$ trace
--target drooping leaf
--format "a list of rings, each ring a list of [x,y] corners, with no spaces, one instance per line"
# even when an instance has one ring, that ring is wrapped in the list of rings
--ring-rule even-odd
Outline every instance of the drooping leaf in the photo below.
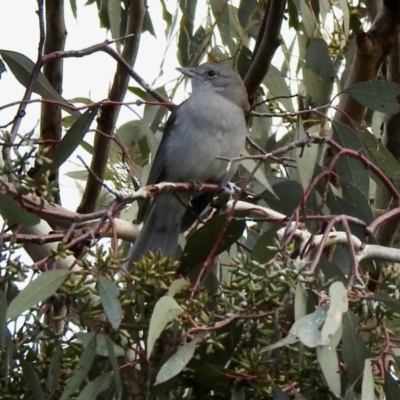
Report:
[[[359,376],[363,374],[365,360],[371,357],[371,353],[367,346],[357,333],[357,320],[354,314],[350,311],[349,311],[343,315],[343,324],[342,347],[342,356],[346,367],[346,371],[349,381],[351,384],[357,381],[356,387],[360,387],[359,380]]]
[[[386,293],[378,293],[374,296],[376,301],[380,301],[381,302],[389,309],[396,313],[400,313],[400,300],[394,298],[390,296]]]
[[[364,367],[362,383],[361,399],[364,400],[375,400],[374,387],[374,382],[372,368],[371,363],[371,359],[367,358],[364,363]]]
[[[325,345],[317,347],[317,357],[322,371],[327,382],[328,386],[331,391],[335,396],[340,397],[341,391],[341,380],[339,371],[340,371],[339,361],[337,353],[336,348],[340,341],[342,334],[342,330],[341,325],[331,337],[330,335],[329,342]]]
[[[328,48],[327,44],[324,39],[320,38],[313,38],[310,42],[307,48],[306,53],[306,66],[316,73],[323,77],[327,79],[333,79],[336,73],[331,59],[328,52]]]
[[[322,343],[328,343],[330,336],[335,334],[342,325],[342,314],[348,311],[348,304],[347,291],[343,283],[339,282],[334,282],[329,289],[330,300],[329,307],[326,319],[323,327],[321,333],[321,339]]]
[[[274,387],[273,392],[273,400],[290,400],[290,397],[285,393],[278,387]]]
[[[186,366],[192,358],[197,344],[197,340],[193,340],[189,343],[184,344],[178,346],[177,350],[162,366],[158,373],[156,378],[155,385],[162,383],[172,378],[180,373]]]
[[[398,381],[392,376],[390,372],[386,371],[385,372],[385,378],[384,387],[385,399],[388,400],[395,400],[400,399],[400,387]]]
[[[379,140],[367,130],[361,126],[357,126],[356,133],[358,137],[362,142],[364,144],[364,148],[369,159],[371,161],[378,167],[379,167],[386,176],[393,181],[396,186],[400,186],[400,169],[398,168],[398,164],[395,158],[389,151],[386,147],[382,145],[381,141]],[[376,182],[378,184],[382,185],[381,181],[374,175],[372,175]]]
[[[286,81],[285,77],[277,67],[270,65],[266,76],[263,81],[273,97],[279,97],[278,101],[283,105],[288,112],[295,112],[293,105],[292,99],[290,98],[291,92],[289,87]]]
[[[68,400],[80,387],[83,381],[86,379],[94,360],[96,353],[96,342],[94,333],[90,333],[91,339],[89,343],[84,350],[72,374],[72,375],[68,381],[64,391],[61,396],[60,400]]]
[[[70,4],[73,15],[76,20],[77,18],[77,7],[76,0],[70,0]]]
[[[61,368],[60,364],[61,354],[60,346],[56,345],[53,350],[47,376],[46,385],[47,392],[53,392],[58,387],[61,374]]]
[[[20,357],[19,361],[21,365],[24,378],[25,381],[29,387],[35,400],[45,400],[46,397],[37,374],[32,365],[24,359]]]
[[[77,398],[77,400],[94,400],[98,399],[98,395],[107,389],[108,389],[112,382],[113,378],[113,374],[111,372],[107,372],[97,377],[87,384]]]
[[[346,392],[344,398],[344,400],[356,400],[356,397],[354,391],[353,386],[350,386]]]
[[[0,193],[0,213],[3,218],[14,224],[19,224],[27,226],[31,226],[36,225],[40,222],[40,218],[36,215],[29,212],[22,208],[18,203],[18,202],[12,199],[8,196],[6,194]]]
[[[205,225],[193,233],[189,238],[186,244],[181,260],[181,266],[182,270],[190,269],[205,262],[210,252],[213,248],[215,243],[227,221],[227,218],[224,214],[208,220]],[[245,227],[245,222],[233,219],[227,223],[227,227],[225,232],[216,252],[217,255],[228,249],[234,242],[240,239]]]
[[[110,24],[110,31],[113,39],[116,39],[120,37],[121,15],[121,11],[120,0],[108,0],[108,13]],[[116,44],[116,45],[118,52],[120,52],[121,44],[119,40]]]
[[[26,88],[29,83],[31,75],[35,65],[31,60],[21,53],[5,50],[0,50],[0,54],[17,80]],[[71,104],[60,95],[53,87],[45,76],[40,71],[36,83],[33,87],[33,91],[46,99],[55,101],[71,106]],[[81,114],[77,111],[73,111],[68,107],[64,107],[65,111],[77,117]]]
[[[301,202],[303,197],[303,190],[301,184],[293,180],[283,179],[280,180],[272,186],[273,194],[268,190],[263,192],[260,196],[268,205],[272,209],[281,213],[285,215],[291,215]]]
[[[4,351],[6,343],[7,327],[7,320],[6,316],[7,304],[7,299],[5,294],[1,289],[0,292],[0,351]]]
[[[109,353],[108,341],[111,341],[114,353],[118,357],[125,356],[125,351],[123,347],[113,342],[104,334],[98,333],[96,336],[96,355],[104,357],[108,357]],[[76,334],[77,338],[81,341],[84,347],[87,347],[92,339],[91,332],[87,333],[82,333],[80,332]]]
[[[151,317],[150,322],[147,340],[147,358],[150,358],[155,342],[158,338],[168,323],[183,312],[182,308],[179,305],[173,298],[167,295],[159,299],[156,304]]]
[[[312,348],[322,344],[321,339],[321,332],[320,327],[324,322],[327,315],[327,311],[326,307],[319,307],[311,314],[306,315],[295,322],[290,330],[290,335],[298,337],[300,341],[308,347]]]
[[[115,343],[107,336],[105,336],[105,341],[109,360],[113,370],[113,375],[118,395],[118,399],[121,399],[123,389],[122,386],[122,382],[121,375],[118,363],[117,356],[114,349],[115,349]]]
[[[373,110],[382,112],[388,114],[395,114],[400,112],[399,98],[400,92],[398,84],[394,82],[390,82],[379,80],[373,81],[361,82],[346,88],[343,92],[350,95],[361,104]]]
[[[344,155],[338,161],[336,165],[336,171],[342,180],[346,181],[359,189],[365,196],[369,196],[369,172],[361,162],[355,158]],[[358,137],[355,131],[348,126],[336,121],[332,122],[334,132],[333,137],[336,142],[343,147],[364,153],[364,148],[363,144]]]
[[[2,76],[3,72],[7,72],[6,71],[5,65],[2,60],[0,60],[0,80],[1,78],[1,74]]]
[[[188,288],[190,286],[190,282],[189,282],[185,279],[181,278],[172,282],[169,288],[168,289],[168,294],[170,297],[174,297],[177,293],[184,289]]]
[[[277,231],[281,226],[274,226],[274,227],[266,231],[260,238],[255,245],[251,253],[251,259],[260,263],[266,263],[272,259],[276,254],[278,250],[277,248],[278,240]]]
[[[31,282],[22,290],[19,293],[12,301],[9,305],[6,316],[8,320],[12,320],[19,316],[19,315],[55,293],[67,278],[69,274],[69,270],[53,270],[42,273],[38,278]]]
[[[295,321],[296,321],[305,316],[307,311],[307,291],[306,291],[303,283],[302,282],[298,282],[296,286],[296,290],[294,303]]]
[[[100,277],[98,281],[98,286],[101,302],[103,306],[104,311],[110,323],[115,330],[117,330],[122,320],[122,310],[121,305],[118,298],[119,296],[119,289],[116,284],[104,278]]]
[[[57,170],[68,158],[78,146],[81,142],[88,131],[93,120],[97,114],[98,107],[93,107],[80,116],[71,127],[60,142],[51,153],[49,157],[52,161],[51,163],[42,165],[34,175],[40,177],[45,172],[49,170],[52,171]]]

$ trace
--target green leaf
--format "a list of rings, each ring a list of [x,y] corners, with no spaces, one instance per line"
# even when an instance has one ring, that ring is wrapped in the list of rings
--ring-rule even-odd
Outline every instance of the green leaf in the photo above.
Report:
[[[394,114],[400,112],[399,100],[400,92],[399,85],[394,82],[390,82],[379,80],[373,81],[361,82],[347,88],[342,92],[350,95],[362,105],[376,111],[388,114]]]
[[[111,384],[113,380],[113,375],[110,371],[97,377],[86,385],[85,387],[76,399],[79,400],[94,400],[98,399],[98,395],[102,392],[108,389]]]
[[[120,37],[121,15],[121,11],[120,0],[108,0],[108,13],[110,24],[110,28],[111,34],[113,39],[116,39]],[[120,52],[121,44],[119,40],[116,44],[116,45],[118,52]]]
[[[342,356],[346,367],[346,371],[350,385],[357,381],[356,387],[359,387],[359,378],[363,373],[365,360],[371,357],[370,351],[364,342],[359,336],[356,331],[357,329],[357,320],[354,314],[350,311],[349,311],[343,315],[343,324],[342,347]]]
[[[151,317],[150,322],[147,340],[147,358],[150,358],[155,342],[158,338],[168,323],[183,312],[182,308],[179,305],[172,297],[167,295],[160,298],[157,302],[154,309]]]
[[[65,173],[65,176],[67,176],[73,179],[87,181],[89,173],[87,170],[79,170],[77,171],[72,171]]]
[[[387,308],[396,313],[400,313],[400,300],[394,298],[389,296],[387,293],[378,293],[374,296],[376,301],[379,301],[383,303]]]
[[[112,367],[114,376],[115,383],[118,395],[118,399],[121,399],[122,393],[122,391],[123,393],[121,376],[118,363],[117,357],[115,352],[114,349],[116,345],[108,336],[105,336],[105,339],[107,351],[110,363]]]
[[[400,399],[400,387],[398,381],[392,376],[390,372],[386,371],[385,372],[385,378],[384,387],[385,399],[388,400],[396,400]]]
[[[50,157],[53,163],[42,165],[35,174],[36,177],[39,177],[45,172],[49,170],[52,171],[57,170],[68,158],[78,146],[81,142],[88,131],[95,116],[97,115],[98,107],[89,109],[77,119],[54,150],[51,152]]]
[[[309,68],[305,64],[302,69],[303,73],[303,80],[307,90],[307,94],[311,96],[312,102],[312,106],[315,107],[326,105],[330,100],[333,88],[333,79],[324,77],[318,74]]]
[[[290,400],[290,397],[285,393],[278,387],[274,387],[272,395],[273,395],[273,400]]]
[[[305,288],[304,283],[300,282],[298,282],[296,286],[296,289],[294,305],[295,321],[296,321],[305,316],[307,311],[307,292]]]
[[[386,176],[393,181],[396,186],[400,186],[400,169],[398,168],[398,164],[395,158],[382,143],[378,139],[362,126],[357,126],[356,133],[358,137],[364,145],[365,150],[369,159],[377,166],[381,169]],[[381,181],[373,175],[372,176],[378,184],[382,185]]]
[[[96,336],[96,354],[103,357],[107,357],[109,354],[108,347],[108,343],[107,339],[110,340],[106,335],[98,333]],[[81,341],[84,347],[88,346],[92,338],[91,333],[80,333],[82,332],[76,334],[77,338]],[[113,350],[117,357],[125,356],[125,350],[119,345],[113,342]]]
[[[353,386],[350,386],[346,392],[344,398],[344,400],[356,400],[356,397],[354,391]]]
[[[146,123],[142,120],[132,120],[134,121],[129,121],[119,127],[116,132],[116,135],[128,150],[130,156],[137,164],[141,165],[149,160],[149,153],[154,155],[159,145],[159,143],[154,134]],[[120,153],[121,149],[119,145],[113,142],[112,146],[113,150]]]
[[[120,290],[115,283],[111,282],[104,278],[100,277],[98,281],[98,286],[100,298],[104,311],[112,327],[116,330],[118,329],[122,320],[122,310],[121,305],[118,298]]]
[[[254,175],[254,178],[258,180],[260,184],[264,186],[266,189],[272,193],[274,193],[272,188],[261,168],[258,168]],[[251,159],[241,160],[241,165],[250,173],[252,173],[256,166],[256,162]],[[244,151],[244,156],[248,155],[246,151]]]
[[[323,327],[321,333],[321,342],[325,344],[330,342],[329,341],[330,336],[335,334],[342,325],[342,314],[348,311],[348,302],[347,291],[343,283],[339,282],[335,282],[330,286],[329,291],[330,299],[328,313]]]
[[[325,307],[319,307],[311,314],[306,315],[295,322],[289,332],[293,336],[297,337],[300,341],[308,347],[312,348],[317,346],[321,344],[321,332],[320,327],[326,321],[327,311]]]
[[[33,69],[35,65],[32,61],[23,54],[12,51],[4,50],[0,50],[0,54],[17,80],[27,89]],[[33,87],[33,91],[46,99],[56,101],[71,106],[71,104],[60,95],[53,87],[45,76],[39,71],[37,81]],[[77,117],[81,114],[77,111],[72,111],[69,107],[64,107],[64,110],[70,114]]]
[[[189,287],[190,287],[190,282],[189,282],[185,279],[181,278],[172,282],[169,288],[168,289],[168,294],[170,297],[174,297],[177,293]]]
[[[319,364],[326,380],[329,388],[335,396],[340,397],[341,391],[341,385],[340,370],[339,361],[337,353],[336,348],[340,341],[342,335],[342,331],[341,326],[336,331],[330,338],[329,343],[323,346],[318,346],[316,350]]]
[[[60,346],[56,345],[53,350],[47,376],[46,385],[47,392],[52,392],[56,390],[59,385],[59,383],[61,372],[60,364],[61,354]]]
[[[186,366],[192,358],[194,354],[197,344],[197,340],[192,340],[189,344],[179,345],[175,354],[172,355],[162,366],[157,375],[154,385],[162,383],[172,378],[180,373]]]
[[[305,57],[307,67],[316,73],[325,78],[329,79],[333,79],[336,74],[333,64],[328,52],[328,47],[326,42],[321,38],[313,38],[310,42],[307,48],[306,53],[306,59]]]
[[[96,342],[94,333],[90,333],[91,339],[89,343],[83,352],[73,372],[71,377],[68,381],[64,391],[61,396],[60,400],[68,400],[80,387],[83,381],[86,379],[94,360],[96,353]]]
[[[191,55],[190,49],[190,45],[193,38],[194,22],[195,15],[196,11],[197,0],[188,0],[179,2],[179,6],[182,12],[182,17],[181,17],[179,33],[178,38],[178,58],[179,64],[186,67],[189,63]]]
[[[77,9],[76,0],[70,0],[70,4],[73,15],[76,20],[77,18]]]
[[[19,361],[21,365],[24,379],[28,385],[32,392],[33,398],[36,400],[45,400],[46,397],[42,388],[38,377],[34,369],[31,364],[20,357]]]
[[[301,202],[303,197],[303,190],[301,184],[293,180],[283,179],[275,183],[272,188],[274,195],[268,190],[263,192],[260,196],[268,205],[272,209],[286,215],[291,215]]]
[[[8,308],[6,316],[8,320],[12,320],[19,316],[19,315],[55,293],[67,278],[69,274],[69,270],[51,270],[43,273],[36,279],[28,284],[24,289],[20,291],[16,298],[13,299]]]
[[[250,256],[251,260],[256,261],[260,263],[266,263],[272,259],[276,255],[278,251],[277,244],[278,246],[278,241],[277,230],[281,228],[280,226],[275,226],[268,230],[263,234],[261,236],[255,245],[252,251]]]
[[[324,153],[322,148],[319,146],[304,146],[306,147],[297,148],[293,150],[293,155],[296,160],[296,164],[297,168],[290,170],[290,178],[291,178],[300,183],[305,190],[308,189],[309,185],[314,177],[316,167],[320,161],[322,154]],[[297,138],[301,138],[306,135],[302,119],[299,119],[297,125]]]
[[[12,199],[8,196],[6,194],[0,193],[0,213],[3,218],[7,220],[11,223],[24,225],[27,226],[32,226],[36,225],[40,222],[40,218],[37,215],[30,213],[21,207],[18,202]]]
[[[7,299],[5,294],[1,289],[0,291],[0,352],[4,350],[6,345],[7,325],[6,311],[7,309]]]
[[[6,72],[7,71],[5,65],[1,59],[0,61],[0,80],[1,78],[1,74],[2,76],[3,72]]]
[[[152,36],[156,37],[154,29],[150,15],[147,9],[146,8],[145,16],[144,16],[142,32],[144,32],[148,31]]]
[[[270,64],[268,71],[268,73],[264,79],[263,82],[270,92],[273,97],[288,97],[286,98],[279,98],[278,100],[285,108],[289,112],[293,112],[295,111],[291,97],[291,92],[287,83],[285,77],[278,68]]]
[[[372,368],[371,363],[371,359],[367,358],[364,363],[364,367],[362,383],[362,389],[361,393],[362,393],[361,399],[364,400],[375,400],[374,387],[374,382]]]
[[[197,230],[188,239],[181,260],[181,268],[186,271],[191,269],[200,264],[206,261],[209,254],[213,248],[216,240],[220,236],[221,231],[227,220],[226,215],[220,215],[207,221],[204,226]],[[244,221],[233,220],[228,222],[226,230],[216,252],[217,255],[228,249],[233,243],[240,239],[246,225]]]
[[[348,182],[359,189],[367,197],[369,193],[369,172],[361,162],[355,158],[347,156],[341,156],[336,165],[336,171],[342,180]],[[355,131],[348,126],[336,121],[332,121],[333,131],[333,138],[337,143],[343,147],[357,151],[360,151],[362,155],[365,153],[363,144],[357,135]]]

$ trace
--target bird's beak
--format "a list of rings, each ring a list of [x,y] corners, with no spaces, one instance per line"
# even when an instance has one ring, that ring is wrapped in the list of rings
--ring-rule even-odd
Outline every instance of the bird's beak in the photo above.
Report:
[[[195,77],[194,68],[187,68],[177,67],[179,68],[175,68],[184,75],[190,78]]]

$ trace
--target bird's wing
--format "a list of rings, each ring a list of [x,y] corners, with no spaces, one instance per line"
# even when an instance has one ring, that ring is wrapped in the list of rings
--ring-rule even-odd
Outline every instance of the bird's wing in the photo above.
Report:
[[[165,165],[167,161],[165,157],[166,152],[162,150],[166,145],[174,130],[176,125],[177,113],[181,107],[183,103],[176,108],[174,110],[168,119],[166,123],[160,144],[155,156],[149,175],[147,182],[147,185],[155,184],[163,181],[164,179]]]
[[[165,166],[167,161],[165,151],[162,151],[171,136],[176,124],[176,118],[178,109],[182,106],[183,102],[182,104],[174,109],[167,121],[165,127],[161,141],[155,156],[152,164],[147,182],[147,185],[151,185],[156,184],[164,180],[165,172]],[[137,220],[139,223],[143,221],[150,202],[150,200],[144,200],[139,202],[139,211],[137,216]]]

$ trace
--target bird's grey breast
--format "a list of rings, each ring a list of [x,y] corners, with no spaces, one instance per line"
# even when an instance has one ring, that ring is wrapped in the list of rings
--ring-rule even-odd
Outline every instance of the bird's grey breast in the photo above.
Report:
[[[243,152],[247,130],[243,109],[213,91],[205,91],[198,93],[194,93],[177,111],[171,136],[166,144],[167,149],[168,167],[166,171],[166,175],[170,181],[190,181],[197,180],[203,182],[213,182],[224,183],[231,178],[237,167],[236,163],[230,164],[226,161],[218,160],[218,156],[230,158],[237,157]]]

